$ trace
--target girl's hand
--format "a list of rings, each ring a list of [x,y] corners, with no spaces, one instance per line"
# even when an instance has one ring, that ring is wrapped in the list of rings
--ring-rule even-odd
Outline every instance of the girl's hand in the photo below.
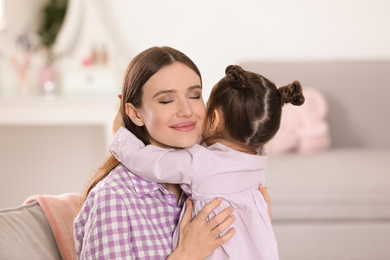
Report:
[[[272,223],[272,216],[271,203],[271,199],[268,191],[268,187],[266,186],[262,186],[264,185],[260,184],[259,189],[265,200],[268,206],[268,213],[271,221]]]
[[[195,218],[191,222],[193,203],[189,198],[187,201],[187,207],[179,227],[180,229],[180,233],[178,245],[174,252],[167,259],[204,259],[212,253],[221,245],[229,240],[235,234],[235,229],[231,228],[227,233],[220,237],[219,236],[235,221],[235,216],[232,214],[234,209],[227,208],[210,220],[206,220],[209,215],[215,208],[219,206],[222,200],[220,199],[215,199],[203,208]]]
[[[122,115],[121,111],[121,107],[119,106],[114,119],[113,121],[112,134],[115,135],[115,134],[118,130],[121,127],[125,127],[125,126]],[[118,95],[118,98],[121,99],[122,97],[122,95]]]

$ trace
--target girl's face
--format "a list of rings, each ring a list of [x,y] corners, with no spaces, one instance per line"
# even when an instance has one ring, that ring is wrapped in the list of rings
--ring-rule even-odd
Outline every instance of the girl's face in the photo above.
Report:
[[[192,69],[180,62],[176,62],[172,64],[164,67],[152,76],[143,86],[142,107],[136,110],[140,117],[150,136],[150,140],[151,144],[162,147],[175,147],[182,148],[194,145],[202,134],[206,110],[203,100],[201,82],[200,78]]]

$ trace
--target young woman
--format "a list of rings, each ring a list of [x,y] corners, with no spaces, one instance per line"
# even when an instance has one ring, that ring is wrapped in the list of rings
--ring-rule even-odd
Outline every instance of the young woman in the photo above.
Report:
[[[229,240],[234,235],[234,228],[221,235],[233,223],[232,209],[227,208],[208,222],[207,217],[222,201],[217,199],[210,202],[191,222],[192,201],[187,202],[187,210],[180,225],[180,237],[177,248],[172,252],[172,236],[179,219],[180,212],[185,202],[186,198],[177,184],[167,184],[147,181],[135,175],[111,156],[92,179],[86,192],[84,205],[74,222],[74,232],[78,259],[166,259],[204,259],[222,244]],[[200,137],[204,127],[205,109],[202,97],[202,86],[200,72],[193,62],[183,53],[168,47],[153,47],[139,54],[131,61],[125,74],[121,102],[121,115],[127,115],[133,108],[141,112],[143,121],[141,127],[127,116],[123,117],[125,127],[145,144],[151,144],[161,147],[169,147],[182,148],[194,145]],[[174,97],[176,101],[174,106],[166,107],[161,98],[162,94]],[[191,121],[190,131],[186,124]],[[263,188],[263,194],[268,197]]]
[[[147,180],[160,182],[179,183],[184,192],[194,200],[194,207],[193,216],[197,215],[206,204],[216,197],[222,198],[223,202],[212,214],[216,215],[226,208],[233,207],[237,218],[232,226],[237,227],[235,236],[229,241],[217,249],[208,259],[256,259],[273,260],[278,259],[277,245],[270,219],[268,215],[266,202],[257,189],[258,184],[265,182],[265,172],[267,157],[263,147],[276,133],[279,128],[281,116],[281,110],[284,103],[291,103],[295,105],[303,105],[304,99],[300,83],[295,81],[287,86],[278,88],[266,78],[258,74],[246,71],[239,66],[230,65],[226,69],[226,76],[217,83],[212,90],[208,104],[206,124],[203,134],[204,141],[203,145],[197,145],[184,149],[167,149],[152,145],[146,146],[130,132],[124,128],[120,128],[110,146],[110,150],[120,162],[137,175]],[[143,125],[144,115],[131,106],[130,117],[139,126]],[[159,98],[167,107],[174,106],[175,98],[166,93],[161,93]],[[182,131],[190,131],[195,127],[190,118],[179,125]],[[173,245],[177,244],[179,236],[179,230],[175,230]]]

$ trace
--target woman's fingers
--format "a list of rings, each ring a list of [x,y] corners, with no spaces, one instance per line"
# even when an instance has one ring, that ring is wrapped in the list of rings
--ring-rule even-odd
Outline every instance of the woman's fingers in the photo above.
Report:
[[[188,199],[187,198],[187,203],[185,212],[180,223],[180,229],[184,228],[187,224],[191,222],[192,218],[193,203],[192,200]]]
[[[112,128],[112,134],[115,135],[115,134],[118,130],[120,127],[124,127],[125,126],[121,111],[121,109],[120,105],[119,105],[114,118]],[[122,95],[118,95],[118,98],[121,99],[122,97]]]
[[[215,228],[223,223],[228,220],[228,219],[231,215],[233,212],[233,208],[231,207],[229,207],[225,209],[209,221],[208,224],[212,228],[214,229]],[[221,234],[226,228],[220,232]]]
[[[270,204],[271,200],[268,189],[268,187],[263,185],[264,184],[260,184],[259,189],[262,194],[262,195],[267,203],[268,204]]]
[[[271,202],[271,198],[269,194],[268,187],[261,184],[259,187],[259,189],[262,195],[268,206],[268,213],[271,221],[272,221],[272,217]]]
[[[204,259],[211,254],[214,250],[227,241],[235,234],[235,229],[232,228],[222,236],[220,235],[225,232],[234,221],[235,217],[232,213],[233,211],[231,207],[224,210],[209,221],[207,219],[209,218],[209,214],[221,204],[222,199],[214,199],[204,207],[195,218],[191,220],[193,208],[193,203],[191,200],[187,200],[187,207],[183,215],[180,225],[180,233],[178,246],[174,252],[176,255],[188,258],[190,256],[194,259]]]
[[[235,228],[231,228],[228,232],[216,240],[217,246],[218,247],[225,243],[226,242],[230,239],[232,238],[236,231]]]
[[[206,220],[206,219],[212,211],[216,208],[221,204],[222,200],[221,198],[217,198],[213,200],[204,207],[202,209],[199,213],[197,217],[198,218],[202,220]]]
[[[237,218],[233,215],[230,215],[230,216],[217,226],[213,229],[213,236],[214,234],[216,238],[218,236],[227,230],[235,220]]]

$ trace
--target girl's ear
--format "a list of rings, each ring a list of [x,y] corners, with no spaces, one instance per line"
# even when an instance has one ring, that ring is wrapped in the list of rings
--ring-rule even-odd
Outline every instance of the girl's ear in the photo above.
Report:
[[[216,108],[213,112],[213,116],[212,116],[210,128],[210,132],[214,133],[217,128],[219,127],[221,130],[222,126],[221,128],[222,125],[220,125],[222,121],[221,120],[221,112],[217,109]]]
[[[144,123],[139,113],[137,108],[132,104],[130,103],[126,103],[125,107],[126,109],[126,113],[134,124],[141,127],[142,125],[143,127]]]

